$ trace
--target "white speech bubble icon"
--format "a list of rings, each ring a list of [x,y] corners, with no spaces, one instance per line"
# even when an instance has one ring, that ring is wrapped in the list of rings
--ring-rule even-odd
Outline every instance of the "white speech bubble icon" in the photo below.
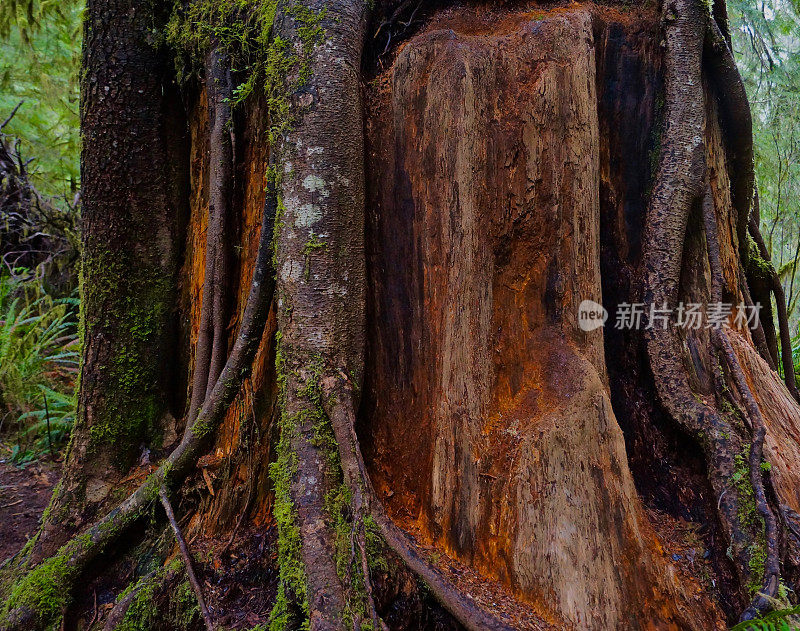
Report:
[[[592,331],[598,328],[603,327],[608,318],[608,311],[600,304],[591,300],[583,300],[578,307],[578,325],[580,329],[586,332]]]

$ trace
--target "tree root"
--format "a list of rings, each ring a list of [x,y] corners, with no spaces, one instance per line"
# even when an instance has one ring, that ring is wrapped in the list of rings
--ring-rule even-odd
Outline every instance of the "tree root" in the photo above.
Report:
[[[118,625],[122,623],[130,607],[143,587],[145,586],[147,582],[154,579],[156,575],[155,570],[140,580],[138,584],[129,591],[125,596],[115,603],[104,624],[103,631],[114,631]]]
[[[356,433],[354,408],[349,402],[354,400],[353,387],[346,375],[340,373],[323,383],[327,411],[337,442],[343,473],[353,493],[355,509],[362,512],[361,523],[368,514],[376,523],[385,542],[403,561],[430,589],[439,603],[461,624],[470,631],[512,631],[513,628],[483,609],[454,585],[443,573],[421,556],[407,535],[386,514],[372,487]]]
[[[323,54],[310,60],[316,84],[293,103],[311,100],[315,118],[305,128],[278,141],[295,149],[292,174],[283,185],[288,227],[280,232],[279,320],[288,358],[284,414],[299,419],[289,443],[297,465],[289,488],[302,540],[301,550],[308,581],[310,627],[314,630],[342,629],[351,582],[346,586],[338,575],[324,509],[323,479],[331,470],[319,442],[317,419],[307,415],[308,369],[317,358],[321,360],[320,404],[334,434],[336,456],[351,499],[350,566],[358,565],[363,575],[365,609],[376,629],[381,628],[372,593],[366,543],[368,523],[374,520],[385,542],[430,589],[441,604],[469,631],[511,631],[511,627],[475,603],[417,550],[410,537],[389,518],[372,488],[355,429],[359,377],[363,370],[363,145],[358,94],[358,76],[367,9],[359,3],[343,0],[327,7],[326,27],[336,33]],[[185,544],[166,493],[183,479],[212,438],[251,365],[262,336],[273,294],[271,241],[277,207],[275,181],[269,184],[255,269],[239,335],[224,364],[224,260],[222,244],[230,178],[221,173],[219,182],[212,178],[206,273],[189,417],[182,441],[154,473],[116,509],[62,546],[49,563],[59,568],[59,586],[67,592],[91,563],[140,520],[146,508],[159,496],[177,539],[208,630],[213,627]],[[652,304],[674,303],[678,298],[684,239],[691,205],[703,194],[705,106],[702,95],[701,50],[705,38],[715,73],[738,89],[727,46],[713,22],[708,30],[698,0],[666,0],[664,8],[666,39],[666,128],[649,210],[643,252],[643,299]],[[748,533],[738,517],[741,499],[729,481],[733,468],[731,426],[711,406],[695,398],[681,363],[680,343],[673,331],[651,328],[644,336],[659,398],[680,425],[701,440],[715,491],[719,497],[720,515],[731,540],[739,573],[746,574]],[[779,575],[777,522],[768,504],[760,467],[763,453],[765,425],[727,337],[721,332],[713,334],[744,400],[753,430],[749,466],[757,507],[765,522],[767,556],[762,590],[742,617],[764,611],[764,601],[777,590]],[[232,165],[232,150],[218,123],[229,118],[215,78],[226,71],[224,58],[213,50],[209,55],[209,103],[213,105],[211,166]],[[752,183],[752,148],[730,142],[729,162],[737,173],[731,178],[740,245],[745,241]],[[13,590],[1,626],[8,631],[41,629],[53,622],[31,606],[21,590]],[[730,130],[746,123],[736,92],[734,103],[721,103],[725,127]],[[21,580],[22,587],[35,588],[41,578],[35,568]],[[709,239],[711,266],[719,272],[718,245]],[[307,43],[297,40],[290,25],[287,40],[307,49]],[[275,24],[294,21],[279,11]],[[329,142],[323,147],[315,142],[327,134]]]
[[[705,106],[702,89],[701,58],[708,18],[702,15],[701,3],[691,0],[675,0],[664,4],[664,21],[667,46],[665,57],[666,122],[658,169],[650,201],[643,247],[643,303],[657,305],[677,305],[687,222],[692,205],[703,196],[705,185],[705,151],[702,140],[705,130]],[[735,471],[734,455],[745,449],[736,432],[712,405],[695,396],[682,361],[682,346],[675,329],[653,326],[645,330],[644,337],[650,365],[659,398],[668,412],[678,424],[696,438],[703,448],[712,486],[718,498],[718,513],[729,540],[734,562],[743,589],[750,577],[752,535],[742,497],[731,479]],[[745,152],[733,156],[740,171],[731,181],[747,183]],[[737,203],[748,198],[745,190],[735,195]],[[727,107],[729,120],[736,120],[734,108]]]
[[[227,56],[213,45],[206,58],[206,84],[210,132],[209,137],[209,209],[206,242],[205,273],[201,299],[201,310],[193,373],[192,393],[185,432],[189,431],[204,400],[211,394],[225,361],[225,286],[227,265],[224,238],[231,196],[233,154],[230,130],[232,87]]]
[[[35,589],[53,569],[57,569],[58,588],[66,595],[91,562],[103,554],[142,518],[148,506],[157,498],[162,487],[170,488],[184,479],[198,458],[207,447],[228,408],[236,396],[251,366],[262,337],[273,296],[272,240],[277,204],[274,187],[269,186],[263,212],[259,246],[252,281],[239,332],[232,351],[213,390],[200,409],[197,419],[178,445],[153,474],[116,508],[79,535],[72,538],[59,549],[56,554],[26,574],[12,590],[6,605],[7,612],[0,621],[2,631],[31,631],[48,627],[51,620],[33,607],[27,595],[30,589]]]
[[[771,258],[761,233],[755,217],[751,216],[748,224],[750,233],[757,246],[761,259],[769,264],[769,281],[776,302],[780,336],[780,357],[784,375],[784,383],[796,401],[800,402],[800,394],[797,387],[792,355],[791,335],[789,330],[788,317],[785,294],[781,281],[771,262]]]
[[[747,381],[724,326],[712,330],[712,339],[719,352],[723,355],[744,403],[751,429],[751,441],[749,457],[749,477],[753,490],[756,508],[764,521],[764,533],[766,558],[761,588],[741,616],[740,620],[752,620],[770,609],[770,603],[777,596],[780,583],[779,533],[776,518],[768,503],[761,468],[766,427],[763,418]],[[708,186],[703,202],[703,215],[711,274],[711,302],[721,302],[723,279],[717,225],[711,190]]]
[[[172,506],[165,489],[162,487],[159,491],[159,497],[179,546],[180,551],[183,558],[189,583],[195,595],[207,631],[214,631],[214,626],[199,583],[195,574],[191,554],[178,524],[176,520]]]

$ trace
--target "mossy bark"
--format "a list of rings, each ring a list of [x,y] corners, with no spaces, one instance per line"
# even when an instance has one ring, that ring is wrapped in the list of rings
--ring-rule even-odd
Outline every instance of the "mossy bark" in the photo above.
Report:
[[[82,158],[82,210],[81,323],[83,354],[76,422],[67,456],[64,476],[49,512],[34,557],[50,554],[67,536],[108,508],[108,499],[115,482],[137,462],[148,463],[148,452],[162,446],[163,426],[171,415],[179,416],[176,380],[176,286],[186,203],[184,150],[186,125],[181,108],[174,107],[176,89],[170,73],[171,63],[159,40],[157,28],[165,20],[152,3],[115,0],[87,3],[81,90]]]

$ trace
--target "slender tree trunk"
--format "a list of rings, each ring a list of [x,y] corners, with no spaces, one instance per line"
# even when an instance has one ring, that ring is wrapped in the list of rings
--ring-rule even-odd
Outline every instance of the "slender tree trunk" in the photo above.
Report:
[[[107,497],[133,465],[149,466],[150,456],[180,412],[176,392],[176,285],[186,204],[185,178],[182,173],[185,122],[180,111],[167,100],[176,98],[167,58],[154,39],[153,26],[165,18],[151,5],[122,1],[87,3],[81,96],[82,154],[82,197],[81,328],[83,352],[77,415],[63,476],[47,516],[35,557],[51,554],[68,536],[110,508]]]

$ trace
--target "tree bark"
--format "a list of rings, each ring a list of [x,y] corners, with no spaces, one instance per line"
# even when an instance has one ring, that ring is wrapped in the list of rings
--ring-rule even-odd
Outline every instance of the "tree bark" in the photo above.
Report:
[[[660,10],[577,4],[536,10],[359,2],[348,0],[212,5],[178,6],[169,25],[209,34],[192,62],[206,81],[186,80],[179,100],[168,78],[172,61],[158,45],[166,18],[157,7],[91,0],[88,9],[84,88],[86,227],[86,343],[79,419],[62,485],[36,547],[9,571],[1,629],[198,627],[200,617],[176,623],[161,610],[162,600],[176,597],[171,526],[196,572],[191,586],[208,605],[205,625],[320,629],[712,629],[765,612],[781,581],[792,586],[800,496],[799,407],[768,366],[770,336],[733,325],[687,333],[643,319],[645,329],[611,330],[620,304],[758,300],[741,230],[752,192],[752,121],[725,35],[724,4],[666,0]],[[578,310],[586,299],[607,306],[607,328],[584,329]],[[263,89],[232,110],[233,85],[251,79]],[[133,356],[136,370],[129,384],[116,366]],[[255,567],[268,569],[256,587],[243,587]],[[119,268],[103,258],[105,244],[120,251]],[[112,607],[86,604],[95,588]],[[92,451],[101,440],[114,440],[114,451]],[[191,152],[182,145],[185,105]],[[152,304],[153,291],[167,298],[165,311]],[[224,569],[237,556],[247,570]]]
[[[124,473],[138,461],[144,464],[174,415],[181,415],[174,405],[181,399],[175,393],[176,290],[186,194],[181,165],[185,119],[167,100],[176,97],[166,56],[153,39],[153,25],[164,19],[157,9],[138,2],[116,1],[87,3],[81,96],[82,154],[82,251],[81,280],[83,354],[77,415],[63,476],[44,525],[34,559],[50,555],[70,535],[110,508],[107,498]]]

